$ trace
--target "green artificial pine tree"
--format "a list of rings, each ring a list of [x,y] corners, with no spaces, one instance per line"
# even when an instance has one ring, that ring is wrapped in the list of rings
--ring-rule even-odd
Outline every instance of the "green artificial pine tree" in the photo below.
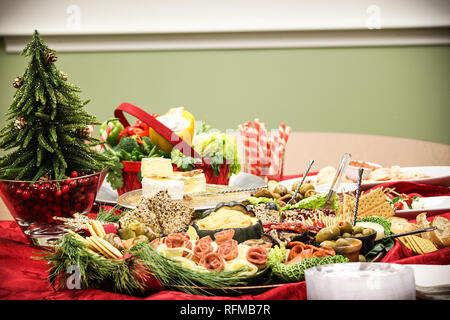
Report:
[[[48,48],[36,30],[32,39],[21,54],[30,58],[29,63],[23,75],[15,79],[13,86],[17,89],[7,115],[7,124],[0,132],[0,149],[9,150],[7,154],[0,158],[0,179],[30,180],[35,181],[43,177],[49,177],[56,180],[69,176],[71,171],[88,172],[104,170],[109,164],[108,158],[90,147],[100,143],[98,139],[89,137],[88,125],[98,124],[96,118],[88,113],[84,108],[89,101],[82,101],[78,94],[82,90],[74,85],[67,82],[67,75],[57,69],[54,63],[57,59],[54,51]]]

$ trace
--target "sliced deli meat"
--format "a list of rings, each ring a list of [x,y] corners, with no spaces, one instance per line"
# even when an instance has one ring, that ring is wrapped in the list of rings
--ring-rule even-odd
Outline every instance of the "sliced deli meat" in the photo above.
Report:
[[[261,246],[254,246],[247,250],[247,252],[246,257],[249,262],[259,267],[261,267],[265,266],[267,259],[268,255],[267,250],[265,247]]]
[[[223,241],[219,246],[217,250],[218,253],[223,256],[223,258],[227,261],[229,261],[235,259],[239,254],[238,244],[236,240],[228,239],[230,240]]]

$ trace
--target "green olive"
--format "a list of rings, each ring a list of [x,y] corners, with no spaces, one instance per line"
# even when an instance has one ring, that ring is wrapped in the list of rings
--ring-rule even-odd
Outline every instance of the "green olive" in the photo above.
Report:
[[[360,226],[357,226],[353,227],[353,234],[355,234],[362,233],[364,229],[364,227]]]
[[[277,186],[275,187],[273,192],[276,193],[280,194],[280,196],[282,196],[288,193],[288,191],[287,187],[281,184],[277,184]]]
[[[319,231],[316,235],[315,240],[317,243],[321,243],[324,241],[328,240],[332,240],[336,239],[336,237],[333,233],[331,229],[332,228],[324,228],[320,230]]]
[[[343,233],[341,236],[345,238],[353,237],[352,236],[352,234],[348,233]]]
[[[304,194],[304,198],[307,198],[312,196],[316,194],[316,191],[311,189],[309,190],[307,190]]]
[[[305,195],[305,193],[309,190],[314,190],[315,192],[315,189],[313,185],[309,183],[303,183],[301,187],[300,188],[299,192],[304,195]]]
[[[352,243],[348,240],[343,238],[340,238],[336,240],[336,245],[337,247],[350,246],[351,244]]]
[[[331,240],[326,240],[320,243],[321,248],[323,246],[334,247],[336,246],[336,242]]]
[[[297,188],[300,183],[300,181],[296,181],[292,186],[291,189],[294,193],[295,192]],[[299,193],[301,193],[300,191]]]
[[[141,242],[144,242],[148,243],[149,241],[149,239],[144,235],[140,235],[136,237],[135,237],[133,241],[134,244]]]
[[[375,231],[373,229],[367,228],[368,229],[364,229],[362,233],[364,235],[370,235],[374,233]]]
[[[143,235],[145,235],[148,231],[148,230],[145,224],[141,223],[136,227],[135,232],[136,236]]]
[[[361,233],[357,233],[352,236],[354,237],[360,237],[365,236]]]
[[[135,232],[127,228],[123,228],[118,230],[119,237],[123,240],[127,240],[133,238],[137,237],[136,236]]]
[[[366,262],[366,259],[364,255],[359,255],[358,257],[358,261],[361,262]]]
[[[156,233],[148,231],[145,235],[148,239],[150,241],[151,241],[157,238],[159,236]]]
[[[333,239],[335,239],[339,236],[341,232],[340,231],[339,225],[335,225],[331,227],[330,227],[332,235],[333,235]]]
[[[267,186],[270,191],[273,191],[276,186],[277,186],[278,182],[274,180],[270,180],[269,182],[268,180]]]
[[[340,232],[342,236],[345,233],[352,233],[353,229],[353,227],[351,223],[349,222],[344,222],[344,223],[340,225]]]

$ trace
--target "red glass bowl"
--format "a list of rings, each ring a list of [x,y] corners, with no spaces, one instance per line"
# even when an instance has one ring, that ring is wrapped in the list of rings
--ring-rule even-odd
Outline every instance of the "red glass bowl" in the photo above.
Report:
[[[32,244],[39,246],[51,246],[53,242],[64,234],[64,227],[61,221],[53,219],[56,217],[72,217],[74,213],[87,214],[91,209],[95,200],[97,193],[100,188],[107,173],[107,170],[74,178],[69,178],[61,180],[41,181],[34,182],[28,181],[0,180],[0,195],[5,204],[25,235]]]

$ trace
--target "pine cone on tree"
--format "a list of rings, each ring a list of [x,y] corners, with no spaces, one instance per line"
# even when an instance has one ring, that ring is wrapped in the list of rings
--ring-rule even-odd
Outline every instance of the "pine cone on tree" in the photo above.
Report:
[[[63,81],[67,81],[68,79],[68,78],[67,74],[62,71],[60,71],[61,78]]]
[[[42,176],[39,178],[39,181],[50,181],[52,180],[52,176],[48,174],[46,174]]]
[[[84,127],[86,128],[80,128],[76,130],[76,132],[77,136],[81,139],[86,139],[90,137],[90,131],[88,127]]]
[[[23,84],[23,79],[20,77],[16,77],[13,83],[13,87],[17,89],[21,87]]]
[[[19,131],[23,129],[26,124],[27,126],[27,122],[24,117],[18,117],[14,122],[14,129],[18,131]]]
[[[47,64],[53,63],[57,61],[57,57],[55,53],[56,52],[50,51],[49,51],[45,54],[44,59]]]

